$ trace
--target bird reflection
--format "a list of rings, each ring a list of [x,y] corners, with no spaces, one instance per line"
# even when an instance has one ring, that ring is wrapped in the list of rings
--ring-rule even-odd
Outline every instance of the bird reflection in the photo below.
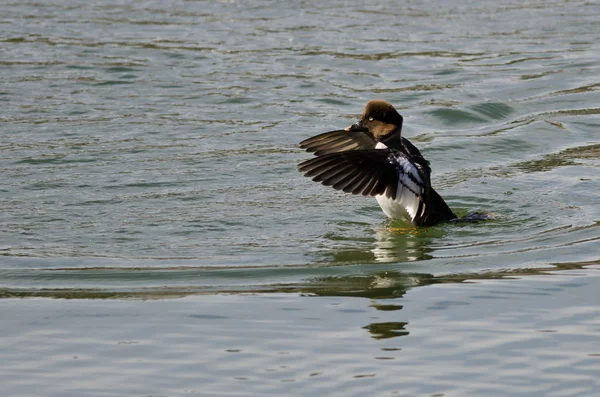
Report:
[[[304,292],[309,292],[313,295],[322,296],[362,297],[372,299],[371,307],[379,311],[388,312],[402,311],[403,307],[395,302],[383,303],[378,300],[402,298],[407,290],[413,286],[430,284],[435,278],[429,274],[405,273],[394,271],[382,271],[367,275],[357,275],[317,278],[304,288]],[[379,322],[371,323],[362,327],[375,339],[388,339],[401,336],[408,335],[407,322],[391,321],[393,322]],[[398,317],[394,313],[392,317]]]
[[[405,326],[409,323],[405,322],[386,322],[384,323],[373,323],[368,325],[363,328],[368,330],[371,335],[373,339],[387,339],[396,337],[400,336],[404,336],[409,334],[409,332],[405,330]]]
[[[430,284],[434,279],[433,275],[429,274],[411,273],[406,273],[395,271],[382,271],[369,274],[342,276],[335,276],[319,277],[312,280],[303,287],[303,292],[309,293],[320,296],[332,296],[361,297],[373,299],[390,299],[402,297],[409,288],[420,285]],[[402,305],[374,304],[371,306],[378,310],[385,311],[402,310]]]
[[[446,230],[442,228],[416,228],[406,224],[391,221],[382,225],[372,226],[362,231],[363,235],[359,237],[343,235],[344,229],[337,233],[331,233],[326,237],[337,245],[343,240],[344,247],[329,251],[323,254],[329,258],[325,260],[334,264],[365,263],[397,263],[417,261],[431,259],[433,248],[431,248],[432,240],[442,238]]]
[[[423,230],[412,227],[397,227],[386,226],[382,227],[378,227],[374,229],[376,239],[371,250],[375,261],[379,263],[404,262],[432,259],[431,253],[432,249],[430,247],[432,237],[427,235]]]
[[[410,288],[435,282],[434,276],[426,273],[414,273],[402,272],[400,267],[396,267],[392,264],[432,259],[432,241],[445,235],[445,229],[440,227],[428,228],[416,228],[404,223],[391,221],[374,227],[364,223],[362,231],[355,222],[350,228],[344,223],[338,224],[338,231],[324,236],[338,247],[325,251],[325,263],[340,266],[359,266],[351,275],[322,276],[314,278],[302,288],[303,292],[319,296],[363,297],[373,300],[371,307],[378,311],[392,312],[402,310],[403,306],[395,302],[383,303],[378,300],[402,298]],[[373,339],[388,339],[408,335],[407,322],[392,321],[371,323],[363,327]],[[377,264],[387,263],[383,268]]]

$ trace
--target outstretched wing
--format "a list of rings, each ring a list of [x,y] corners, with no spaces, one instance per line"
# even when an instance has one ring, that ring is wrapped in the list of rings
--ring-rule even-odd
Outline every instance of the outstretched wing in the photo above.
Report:
[[[298,165],[299,171],[312,180],[345,192],[367,196],[383,195],[403,206],[411,217],[411,221],[425,211],[424,197],[428,186],[429,175],[423,175],[425,170],[411,162],[407,155],[398,150],[390,149],[370,149],[368,150],[357,150],[327,154],[304,161]]]
[[[320,156],[327,154],[341,152],[350,150],[371,149],[375,148],[376,142],[370,133],[362,131],[355,131],[337,130],[320,134],[300,142],[300,148],[306,149],[306,151],[315,153],[315,155]]]
[[[335,189],[354,194],[361,194],[365,196],[372,196],[383,194],[388,187],[393,187],[397,182],[396,172],[387,159],[388,151],[373,149],[369,150],[354,150],[327,154],[304,161],[298,165],[298,170],[315,182],[319,182],[326,186],[331,186]],[[391,193],[396,189],[389,189]]]

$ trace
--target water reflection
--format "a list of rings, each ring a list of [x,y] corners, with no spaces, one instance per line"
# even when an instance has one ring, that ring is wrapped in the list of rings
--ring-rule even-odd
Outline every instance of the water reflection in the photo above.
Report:
[[[394,227],[393,221],[388,227],[379,227],[375,229],[375,235],[376,239],[371,250],[374,256],[374,260],[379,263],[402,262],[406,262],[424,260],[432,258],[432,252],[431,243],[434,238],[440,238],[445,234],[443,229],[439,228],[419,229],[413,227],[407,226]]]
[[[393,311],[400,310],[404,307],[402,305],[388,304],[379,304],[375,303],[370,306],[376,308],[377,310],[384,311]]]
[[[405,330],[405,326],[409,323],[405,322],[385,322],[383,323],[373,323],[368,325],[363,328],[368,330],[371,335],[373,339],[387,339],[402,336],[408,335],[410,333]]]
[[[433,279],[433,275],[428,274],[406,273],[395,271],[384,271],[372,274],[340,277],[327,277],[315,279],[307,286],[310,293],[320,296],[331,296],[360,297],[372,299],[389,299],[402,297],[410,287],[423,284],[428,284],[431,279]],[[386,305],[381,307],[375,306],[378,310],[388,311],[391,310],[398,310],[401,306],[390,307]],[[312,287],[308,286],[312,283]]]
[[[563,270],[581,269],[587,266],[600,265],[600,260],[587,262],[565,263],[536,268],[511,269],[484,273],[470,273],[435,275],[427,273],[404,272],[395,265],[360,264],[352,266],[307,266],[270,268],[256,267],[225,269],[207,269],[191,267],[186,269],[165,267],[144,270],[144,274],[164,277],[165,271],[173,274],[182,273],[175,279],[184,278],[188,281],[185,285],[176,283],[169,285],[137,287],[133,284],[117,289],[102,288],[98,284],[94,287],[66,287],[42,288],[30,287],[14,288],[0,287],[0,298],[20,298],[35,297],[69,299],[175,299],[197,294],[295,293],[320,296],[341,297],[359,297],[371,299],[391,299],[403,297],[409,289],[419,286],[443,283],[460,283],[468,280],[489,279],[498,279],[508,277],[522,277],[530,275],[541,275]],[[268,272],[273,279],[295,277],[299,281],[294,281],[266,284],[252,284],[252,279],[261,277],[264,272]],[[129,276],[133,280],[132,272],[137,274],[140,270],[124,268],[111,270],[107,275],[113,278]],[[402,305],[373,302],[371,306],[381,312],[401,310]],[[102,274],[89,269],[85,271],[74,269],[73,274],[80,273],[80,277],[85,278],[91,273],[101,281]],[[247,279],[247,284],[234,284],[231,280]],[[30,277],[42,274],[39,270],[32,269]],[[210,277],[208,286],[200,283]],[[316,272],[323,275],[315,277]]]
[[[370,306],[378,311],[386,312],[395,319],[398,314],[393,312],[398,312],[404,308],[400,304],[382,304],[375,301],[381,299],[393,299],[403,297],[410,287],[418,285],[431,283],[433,276],[429,274],[409,274],[396,271],[385,271],[363,276],[331,277],[321,278],[314,281],[315,288],[311,288],[310,294],[320,296],[360,297],[375,300]],[[373,339],[389,339],[410,334],[406,329],[408,322],[394,321],[372,322],[362,327],[367,330]],[[323,286],[315,286],[319,283]]]
[[[409,273],[398,271],[380,271],[369,274],[332,277],[324,277],[314,278],[302,286],[298,286],[297,291],[313,295],[322,296],[360,297],[372,299],[393,299],[403,297],[408,289],[426,285],[448,283],[461,283],[465,281],[510,278],[518,278],[527,276],[553,274],[557,271],[564,271],[581,269],[587,266],[600,265],[600,260],[590,262],[578,263],[565,263],[553,265],[546,267],[523,269],[512,269],[504,271],[481,273],[451,274],[436,276],[426,273]],[[378,311],[395,311],[403,309],[403,305],[374,302],[370,305]],[[454,300],[440,303],[447,305],[455,305]],[[282,287],[278,292],[284,292]],[[291,292],[287,288],[285,292]]]
[[[328,239],[337,242],[342,241],[349,242],[342,248],[337,248],[325,253],[325,261],[334,264],[365,263],[401,263],[431,259],[433,250],[431,246],[433,240],[443,237],[446,233],[444,227],[424,228],[416,228],[399,221],[391,221],[363,231],[375,237],[367,239],[363,236],[357,237],[344,236],[340,233],[327,235]]]
[[[595,144],[593,145],[589,145],[566,149],[560,152],[548,154],[540,158],[532,160],[517,163],[512,166],[525,172],[541,172],[553,170],[554,168],[580,164],[577,160],[587,160],[600,158],[600,145]]]

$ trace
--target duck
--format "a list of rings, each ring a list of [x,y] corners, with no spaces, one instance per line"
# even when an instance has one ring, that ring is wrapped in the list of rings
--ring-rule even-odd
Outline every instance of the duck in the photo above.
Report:
[[[388,218],[404,220],[416,226],[431,226],[458,218],[431,185],[431,171],[430,164],[413,144],[401,134],[403,118],[390,102],[375,98],[367,103],[360,119],[355,123],[344,129],[326,132],[301,141],[299,147],[317,156],[301,162],[296,166],[300,172],[314,181],[341,191],[353,194],[374,197],[385,214]]]

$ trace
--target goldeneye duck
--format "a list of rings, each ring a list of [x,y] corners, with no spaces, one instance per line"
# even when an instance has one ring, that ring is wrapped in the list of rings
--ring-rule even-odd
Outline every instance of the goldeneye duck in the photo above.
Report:
[[[317,157],[301,162],[298,166],[298,170],[315,181],[345,192],[367,196],[374,196],[385,214],[390,218],[406,220],[417,226],[428,226],[457,218],[439,194],[431,187],[430,180],[431,170],[429,164],[414,145],[401,135],[403,118],[390,103],[383,100],[371,100],[367,104],[360,120],[346,129],[327,132],[302,141],[300,147],[314,153]]]

